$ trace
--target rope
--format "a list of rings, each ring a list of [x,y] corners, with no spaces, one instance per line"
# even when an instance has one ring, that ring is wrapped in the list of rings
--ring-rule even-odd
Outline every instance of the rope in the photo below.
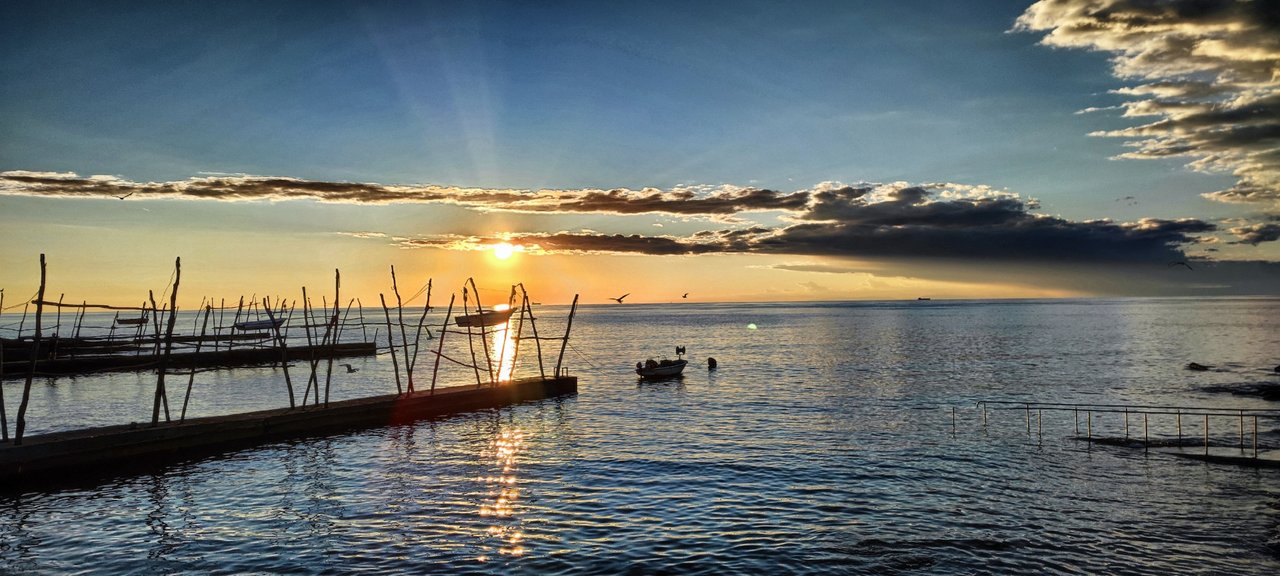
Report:
[[[588,357],[583,353],[576,348],[572,343],[568,343],[568,347],[574,351],[577,354],[585,361],[595,370],[600,370],[601,368],[596,364]]]
[[[9,306],[0,309],[0,311],[13,309],[25,306],[36,299],[39,294],[39,288],[30,297],[23,301],[21,301],[16,304]]]

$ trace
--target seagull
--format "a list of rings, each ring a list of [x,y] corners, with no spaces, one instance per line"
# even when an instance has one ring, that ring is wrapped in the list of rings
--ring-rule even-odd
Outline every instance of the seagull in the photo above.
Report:
[[[683,294],[682,298],[686,298],[687,299],[689,292],[688,294],[687,292]]]
[[[631,294],[628,293],[621,296],[614,298],[608,298],[615,301],[620,304],[624,302],[622,301]]]
[[[122,196],[114,196],[122,200],[134,194],[134,192],[132,191]]]
[[[358,371],[358,368],[353,367],[353,365],[349,364],[339,364],[339,366],[342,366],[346,368],[348,374],[349,373],[353,373]]]
[[[1185,266],[1189,270],[1194,270],[1187,262],[1183,261],[1176,262],[1170,262],[1169,267],[1181,266]]]

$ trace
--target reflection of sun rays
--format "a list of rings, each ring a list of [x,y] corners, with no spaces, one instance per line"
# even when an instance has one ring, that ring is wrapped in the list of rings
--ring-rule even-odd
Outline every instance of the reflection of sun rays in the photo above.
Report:
[[[500,381],[510,381],[512,376],[516,357],[516,336],[511,329],[512,319],[496,327],[492,334],[491,351],[498,356],[496,378]],[[496,312],[509,309],[508,305],[498,305],[493,308]]]
[[[494,499],[481,505],[479,511],[480,516],[493,519],[494,523],[486,529],[487,535],[500,541],[498,552],[505,555],[520,556],[526,552],[523,542],[526,536],[518,523],[502,525],[516,515],[520,490],[517,485],[518,479],[515,473],[516,460],[525,443],[524,433],[518,430],[500,432],[490,445],[487,455],[492,455],[499,474],[484,477],[479,480],[492,487],[489,495]]]

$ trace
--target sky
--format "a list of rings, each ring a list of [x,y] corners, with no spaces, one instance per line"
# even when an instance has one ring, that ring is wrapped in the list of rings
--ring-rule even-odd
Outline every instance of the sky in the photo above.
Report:
[[[346,294],[372,299],[390,290],[390,266],[412,293],[430,277],[446,293],[470,276],[495,295],[523,281],[537,301],[603,303],[626,292],[636,302],[796,300],[1280,295],[1280,3],[1275,0],[1112,0],[832,2],[72,2],[0,2],[0,280],[9,308],[36,290],[39,253],[49,260],[50,292],[70,299],[127,304],[164,289],[180,256],[183,266],[181,302],[327,289],[340,268]]]

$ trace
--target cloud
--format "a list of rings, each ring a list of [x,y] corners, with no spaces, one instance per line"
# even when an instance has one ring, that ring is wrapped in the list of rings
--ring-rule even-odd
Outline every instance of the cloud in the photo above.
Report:
[[[1231,228],[1229,231],[1240,239],[1233,244],[1244,244],[1257,245],[1264,242],[1271,242],[1280,240],[1280,223],[1259,223],[1255,224]]]
[[[741,253],[879,258],[939,258],[964,260],[1114,262],[1152,261],[1161,263],[1186,257],[1181,247],[1197,242],[1200,234],[1216,231],[1216,225],[1195,219],[1146,219],[1122,224],[1106,220],[1076,222],[1030,212],[1035,203],[1008,193],[972,187],[938,184],[915,186],[898,183],[885,185],[826,186],[812,194],[812,202],[789,219],[795,223],[778,229],[762,226],[697,232],[686,237],[607,234],[588,231],[541,234],[505,234],[500,240],[524,245],[535,253],[599,253],[665,255]],[[469,249],[497,238],[437,237],[410,241],[407,245]]]
[[[1154,118],[1151,122],[1118,130],[1099,132],[1094,135],[1125,138],[1134,150],[1120,156],[1126,158],[1188,157],[1193,170],[1234,174],[1238,182],[1231,188],[1204,195],[1223,202],[1253,202],[1280,206],[1280,2],[1274,0],[1042,0],[1032,5],[1017,19],[1014,30],[1047,32],[1042,43],[1053,47],[1078,48],[1111,53],[1114,75],[1140,83],[1114,92],[1136,99],[1123,104],[1125,118]]]
[[[333,203],[365,204],[420,203],[448,203],[484,210],[547,213],[667,214],[689,216],[730,216],[744,212],[801,210],[810,200],[807,192],[782,193],[772,190],[731,186],[685,186],[666,191],[648,188],[637,191],[625,189],[536,190],[466,188],[432,185],[389,185],[365,183],[314,181],[293,178],[240,175],[209,175],[171,182],[135,182],[113,176],[82,176],[72,173],[0,171],[0,194],[68,198],[109,198],[132,194],[134,199],[189,199],[235,201],[266,201],[311,200]]]

